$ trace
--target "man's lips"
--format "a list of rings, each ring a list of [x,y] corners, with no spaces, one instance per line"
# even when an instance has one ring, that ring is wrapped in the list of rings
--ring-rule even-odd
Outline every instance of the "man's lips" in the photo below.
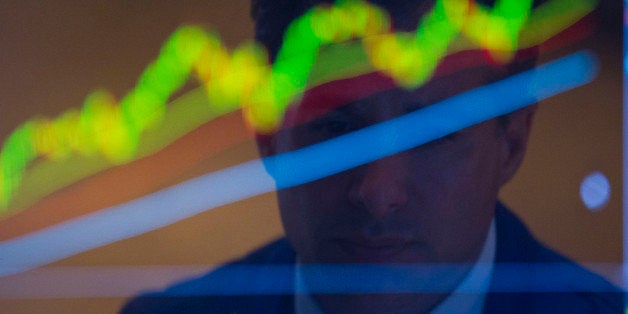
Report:
[[[334,241],[343,253],[359,262],[401,262],[400,257],[409,247],[415,245],[416,242],[411,239],[403,237],[369,238],[363,237],[350,237],[346,238],[336,238]]]

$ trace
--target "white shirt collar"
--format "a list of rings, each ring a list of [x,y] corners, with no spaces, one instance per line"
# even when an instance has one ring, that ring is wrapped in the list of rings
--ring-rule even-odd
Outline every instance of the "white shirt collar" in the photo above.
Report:
[[[493,219],[490,227],[488,235],[478,259],[472,268],[455,290],[444,301],[431,311],[432,314],[454,313],[479,314],[482,312],[486,293],[488,290],[493,269],[494,259],[496,247],[496,238],[495,223]],[[323,312],[310,294],[305,293],[301,293],[305,288],[302,275],[297,264],[296,267],[295,286],[298,293],[295,294],[295,314],[323,314]]]
[[[472,268],[463,280],[447,299],[446,299],[434,309],[430,312],[434,314],[457,313],[476,314],[482,313],[486,292],[488,291],[493,268],[496,245],[495,223],[493,219],[490,227],[488,235],[478,259]]]

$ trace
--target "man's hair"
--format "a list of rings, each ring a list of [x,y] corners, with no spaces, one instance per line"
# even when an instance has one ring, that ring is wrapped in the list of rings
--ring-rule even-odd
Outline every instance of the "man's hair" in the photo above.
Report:
[[[331,0],[252,0],[251,13],[252,17],[255,22],[255,40],[267,49],[270,60],[274,62],[282,45],[285,32],[289,25],[295,20],[317,5],[325,4],[330,5],[337,1]],[[390,17],[393,31],[415,31],[423,15],[432,9],[437,0],[365,0],[370,3],[378,6],[386,11]],[[528,49],[526,57],[502,66],[486,73],[486,82],[492,82],[519,72],[533,68],[537,60],[538,51],[534,49]],[[492,8],[497,0],[468,0]],[[508,114],[498,119],[501,126],[508,125]],[[533,9],[548,0],[533,0]]]
[[[255,39],[266,47],[272,60],[276,57],[278,51],[281,46],[284,33],[290,23],[316,5],[325,4],[332,4],[336,1],[330,0],[252,0],[252,17],[255,22]],[[394,1],[386,0],[370,0],[368,2],[376,5],[386,10],[392,19],[393,29],[400,30],[410,31],[416,28],[420,17],[421,8],[436,1],[430,0],[398,0]]]
[[[255,39],[266,47],[269,53],[271,60],[274,60],[281,46],[284,33],[290,23],[316,5],[325,4],[333,4],[335,0],[252,0],[251,13],[252,17],[255,22]],[[391,19],[393,29],[397,31],[413,31],[417,26],[421,16],[435,4],[437,0],[368,0],[369,3],[377,5],[387,11]],[[497,0],[470,0],[488,7],[493,7]],[[543,0],[533,0],[533,7],[535,7],[547,1]]]

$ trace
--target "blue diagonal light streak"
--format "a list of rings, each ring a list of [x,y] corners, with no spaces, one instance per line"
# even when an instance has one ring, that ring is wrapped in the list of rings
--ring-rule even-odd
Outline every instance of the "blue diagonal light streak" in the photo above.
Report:
[[[579,52],[503,80],[462,93],[417,111],[317,144],[294,151],[263,159],[268,169],[277,182],[277,188],[281,189],[317,180],[426,143],[475,124],[515,111],[544,99],[590,82],[597,74],[597,61],[589,52]]]

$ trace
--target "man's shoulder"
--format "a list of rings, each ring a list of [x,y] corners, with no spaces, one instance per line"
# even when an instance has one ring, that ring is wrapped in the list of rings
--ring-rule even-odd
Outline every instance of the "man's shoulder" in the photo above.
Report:
[[[293,278],[295,254],[285,239],[281,239],[260,248],[244,257],[213,270],[201,276],[178,283],[160,292],[147,293],[133,299],[122,308],[121,313],[255,313],[261,312],[284,313],[291,310],[292,299],[289,295],[293,288]]]
[[[521,221],[511,212],[499,203],[496,214],[497,242],[494,271],[491,284],[491,289],[487,302],[487,312],[515,312],[519,313],[540,311],[566,313],[623,313],[624,299],[622,291],[602,277],[586,269],[536,240]]]

